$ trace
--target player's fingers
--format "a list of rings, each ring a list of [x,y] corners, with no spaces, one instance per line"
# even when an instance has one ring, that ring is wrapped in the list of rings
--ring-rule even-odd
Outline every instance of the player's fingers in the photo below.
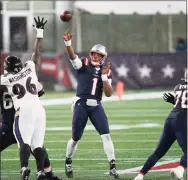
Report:
[[[163,95],[163,99],[166,99],[167,97],[165,92]]]
[[[34,20],[37,25],[37,21],[35,17],[34,16]]]
[[[43,25],[45,25],[47,22],[47,20],[46,20]]]
[[[169,97],[166,93],[165,96],[166,99],[169,98]]]
[[[38,21],[40,24],[40,17],[38,15]]]
[[[66,42],[67,39],[66,35],[65,37],[64,35],[63,37]]]
[[[43,16],[41,21],[43,24],[44,18]]]

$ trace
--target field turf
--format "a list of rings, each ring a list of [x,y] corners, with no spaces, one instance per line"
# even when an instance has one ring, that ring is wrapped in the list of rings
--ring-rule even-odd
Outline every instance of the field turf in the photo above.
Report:
[[[119,171],[132,168],[142,166],[146,159],[153,151],[156,146],[163,128],[164,121],[171,109],[172,105],[164,102],[162,99],[147,99],[145,100],[119,101],[109,102],[104,102],[103,104],[106,111],[111,129],[111,136],[115,146],[117,167]],[[64,179],[67,179],[64,172],[64,161],[67,141],[71,138],[71,120],[72,116],[70,108],[70,105],[60,105],[56,106],[47,106],[45,107],[47,115],[47,127],[45,139],[45,146],[48,151],[52,167],[56,174]],[[92,130],[92,125],[88,120],[88,125],[85,131],[82,139],[79,143],[78,149],[73,158],[74,178],[76,180],[106,180],[110,179],[106,173],[108,173],[108,162],[104,152],[100,137],[95,130]],[[20,169],[18,155],[17,145],[13,145],[5,150],[1,155],[1,180],[19,180],[19,173]],[[183,155],[176,141],[170,150],[160,161],[165,161],[178,159]],[[155,179],[166,180],[173,179],[169,176],[169,172],[152,172],[147,175],[145,179]],[[31,180],[35,180],[36,166],[33,158],[31,155],[29,166],[32,171],[30,178]],[[120,174],[121,179],[133,179],[136,174]]]

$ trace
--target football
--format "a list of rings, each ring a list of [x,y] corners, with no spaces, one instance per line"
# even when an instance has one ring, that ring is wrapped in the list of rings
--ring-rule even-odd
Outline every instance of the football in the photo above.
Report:
[[[60,19],[64,22],[69,22],[72,18],[72,13],[69,11],[65,11],[60,15]]]

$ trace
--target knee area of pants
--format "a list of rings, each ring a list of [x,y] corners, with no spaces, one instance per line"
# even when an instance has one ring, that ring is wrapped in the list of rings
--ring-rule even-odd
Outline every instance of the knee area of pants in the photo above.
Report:
[[[32,152],[33,152],[38,149],[40,149],[44,150],[43,147],[35,147],[31,146],[31,148]]]
[[[28,151],[29,153],[30,151],[30,146],[27,144],[22,144],[20,147],[21,150],[23,150],[23,149]]]
[[[111,141],[111,137],[110,134],[102,134],[101,137],[103,141]]]
[[[72,137],[72,139],[71,139],[73,144],[77,144],[77,142],[82,138],[80,137]]]
[[[164,154],[154,153],[152,156],[157,159],[160,159],[163,155]]]
[[[40,147],[36,148],[33,150],[33,154],[34,153],[38,152],[45,153],[44,149]]]

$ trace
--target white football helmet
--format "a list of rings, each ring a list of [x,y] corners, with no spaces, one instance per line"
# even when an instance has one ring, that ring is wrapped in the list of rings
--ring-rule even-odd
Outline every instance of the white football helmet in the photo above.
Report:
[[[108,54],[106,50],[106,47],[100,44],[96,44],[98,45],[94,45],[91,49],[89,54],[91,59],[91,62],[94,66],[101,65],[102,65],[107,57],[107,53]],[[95,52],[99,54],[103,55],[103,58],[99,61],[101,62],[96,62],[92,61],[93,58],[92,55],[93,52]]]

